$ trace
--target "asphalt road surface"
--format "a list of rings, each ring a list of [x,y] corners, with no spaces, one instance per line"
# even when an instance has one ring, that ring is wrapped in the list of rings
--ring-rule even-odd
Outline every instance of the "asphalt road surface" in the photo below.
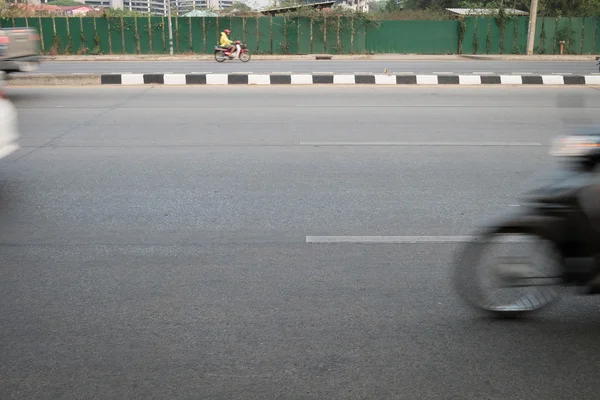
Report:
[[[98,61],[74,62],[50,61],[43,64],[38,72],[43,73],[173,73],[209,73],[252,72],[256,73],[281,72],[307,73],[314,72],[362,72],[381,73],[386,69],[392,72],[407,72],[428,74],[441,72],[446,73],[524,73],[545,74],[560,73],[583,74],[590,74],[599,72],[596,62],[590,61],[577,62],[561,61],[546,62],[461,60],[453,61],[338,61],[331,60],[315,61],[251,61],[247,63],[243,63],[237,59],[220,64],[215,61],[200,61],[188,62],[184,61],[132,62],[108,62]]]
[[[547,146],[552,137],[574,123],[591,124],[600,120],[600,91],[588,88],[392,88],[167,87],[111,88],[9,88],[9,95],[19,108],[23,148],[0,165],[0,398],[123,399],[393,399],[596,399],[600,387],[596,367],[600,361],[600,312],[598,299],[570,297],[529,321],[496,321],[478,318],[459,303],[449,286],[448,265],[457,244],[306,244],[308,235],[466,235],[479,220],[511,208],[525,180],[549,165]]]

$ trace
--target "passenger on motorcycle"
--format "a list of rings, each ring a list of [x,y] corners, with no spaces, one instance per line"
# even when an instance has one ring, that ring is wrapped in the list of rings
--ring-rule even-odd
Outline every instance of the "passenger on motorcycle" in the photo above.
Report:
[[[220,47],[225,49],[229,51],[230,53],[230,57],[232,58],[236,56],[239,51],[238,46],[234,46],[228,36],[231,32],[229,29],[225,29],[221,34],[220,39]],[[232,49],[234,49],[235,47],[235,50],[232,54]]]

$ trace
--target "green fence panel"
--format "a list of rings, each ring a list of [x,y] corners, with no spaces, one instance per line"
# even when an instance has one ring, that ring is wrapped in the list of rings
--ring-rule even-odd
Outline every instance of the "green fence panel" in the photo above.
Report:
[[[489,25],[488,36],[486,36],[486,53],[491,54],[500,54],[500,43],[502,39],[501,36],[500,28],[495,18],[490,18]]]
[[[282,50],[285,50],[285,54],[298,54],[298,44],[299,40],[298,35],[298,22],[297,18],[285,18],[284,27],[284,33],[285,45]]]
[[[358,48],[357,52],[363,53],[367,53],[367,46],[366,48],[367,40],[367,31],[368,27],[372,25],[372,23],[363,23],[360,27],[356,29],[357,34],[356,32],[355,42],[358,44],[355,44],[355,48]],[[362,49],[359,48],[362,47]]]
[[[219,41],[219,37],[220,33],[217,27],[217,22],[218,18],[204,17],[205,31],[205,37],[207,52],[211,54],[214,50],[215,45],[217,45]]]
[[[136,18],[133,24],[137,23],[137,32],[139,39],[139,44],[140,54],[151,54],[151,48],[150,33],[151,31],[149,18],[145,17],[140,18]]]
[[[96,31],[100,39],[100,49],[102,54],[110,54],[109,37],[109,32],[108,23],[107,19],[103,18],[96,18]]]
[[[583,54],[595,54],[595,43],[594,43],[596,32],[597,21],[596,17],[587,17],[583,19],[584,30],[583,37]]]
[[[312,19],[312,53],[326,53],[325,34],[326,21],[324,20]]]
[[[272,34],[272,54],[284,54],[284,29],[285,17],[281,17],[273,17],[272,20],[271,30]]]
[[[573,35],[573,39],[570,45],[570,50],[571,54],[580,54],[582,49],[582,38],[583,22],[581,18],[569,18]]]
[[[77,50],[84,54],[94,53],[94,22],[92,18],[77,18],[79,22],[80,27],[78,33],[80,37],[80,40],[82,43],[81,47]]]
[[[258,34],[258,39],[257,54],[271,54],[271,21],[272,17],[267,17],[265,18],[258,18],[258,26],[257,30]]]
[[[504,31],[500,33],[500,39],[501,47],[499,43],[498,53],[502,54],[508,54],[512,53],[513,48],[514,28],[514,18],[508,18],[505,22]],[[499,29],[500,32],[500,26]]]
[[[595,41],[594,39],[595,45],[595,54],[599,54],[600,52],[600,17],[598,17],[596,18],[596,22]]]
[[[297,46],[298,50],[298,54],[310,54],[310,18],[297,18],[298,34],[298,44]]]
[[[515,54],[526,54],[527,40],[528,29],[529,19],[528,17],[518,17],[517,20],[516,31],[514,45],[517,47],[513,50]]]
[[[70,34],[67,28],[68,23],[67,18],[61,17],[56,17],[55,19],[56,31],[56,35],[58,38],[59,43],[58,48],[58,54],[64,54],[71,50],[72,45],[70,42]]]
[[[165,42],[166,36],[164,27],[167,22],[164,17],[151,17],[150,20],[150,26],[149,26],[151,34],[150,38],[151,52],[155,54],[165,54],[166,44]]]
[[[53,26],[54,26],[51,18],[41,18],[41,29],[44,33],[43,38],[43,45],[46,52],[50,52],[53,46],[54,29]]]
[[[564,50],[565,54],[574,54],[572,51],[573,47],[572,45],[574,41],[574,32],[572,28],[572,24],[570,23],[569,18],[558,18],[557,25],[557,32],[556,36],[557,42],[557,47],[559,47],[560,40],[565,41]]]
[[[554,33],[556,24],[553,18],[539,18],[537,21],[536,28],[535,45],[533,50],[534,54],[552,54],[554,47]]]
[[[246,40],[246,43],[250,52],[252,53],[256,53],[258,49],[259,44],[259,40],[258,33],[259,25],[258,18],[249,17],[245,19],[244,28]]]
[[[476,34],[477,36],[477,49],[476,54],[486,54],[486,43],[488,32],[488,27],[490,23],[490,18],[476,18],[477,28]]]
[[[282,54],[297,54],[298,50],[298,29],[297,18],[290,18],[284,16],[282,20],[274,19],[273,23],[274,39],[274,52]]]
[[[108,33],[108,38],[109,54],[120,54],[124,53],[123,38],[123,29],[121,29],[121,18],[106,18]]]
[[[438,54],[455,54],[458,50],[458,21],[382,21],[379,27],[367,27],[367,51],[377,53],[385,53]]]
[[[190,38],[190,18],[182,17],[173,18],[174,22],[174,51],[180,54],[187,53],[191,53]]]
[[[473,54],[474,51],[473,46],[473,42],[475,30],[475,19],[471,17],[466,17],[463,21],[465,26],[465,30],[463,39],[462,44],[462,54]],[[459,23],[460,25],[460,20]]]
[[[12,21],[13,27],[17,27],[19,28],[24,27],[22,28],[27,27],[27,18],[13,18]]]
[[[195,18],[190,18],[191,22],[192,30],[192,50],[194,53],[198,53],[202,54],[207,52],[211,53],[211,49],[206,50],[206,44],[205,40],[206,38],[204,32],[205,32],[206,18],[204,17],[197,17]]]
[[[124,39],[124,49],[123,49],[126,54],[137,54],[136,24],[136,19],[132,17],[123,17]]]
[[[270,19],[269,26],[269,54],[282,54],[283,36],[283,32],[284,16],[274,16]]]
[[[346,54],[350,54],[351,38],[353,33],[352,22],[351,18],[346,18],[344,17],[340,19],[340,36],[339,41],[340,49],[341,53]]]
[[[337,48],[338,44],[337,39],[337,24],[338,20],[334,17],[335,18],[328,18],[323,22],[326,26],[326,34],[327,34],[325,46],[325,52],[329,54],[335,54],[339,52]]]
[[[81,49],[82,51],[83,45],[81,35],[81,18],[69,18],[67,21],[68,25],[68,29],[71,43],[70,46],[70,50],[69,54],[81,54]]]

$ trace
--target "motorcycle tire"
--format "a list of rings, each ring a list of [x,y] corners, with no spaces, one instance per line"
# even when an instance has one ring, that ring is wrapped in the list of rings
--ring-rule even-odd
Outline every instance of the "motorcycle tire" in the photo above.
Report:
[[[538,289],[538,293],[528,297],[524,296],[514,301],[512,306],[497,306],[489,303],[490,297],[486,296],[478,281],[477,267],[485,251],[490,245],[490,239],[497,235],[528,235],[547,243],[553,259],[557,262],[557,270],[548,278],[557,280],[551,287],[562,288],[562,279],[556,276],[562,274],[562,259],[552,242],[541,236],[525,230],[502,227],[482,232],[476,236],[476,239],[466,244],[457,252],[452,270],[452,279],[456,293],[466,304],[481,313],[502,318],[516,318],[532,314],[546,308],[557,301],[560,297],[559,290],[555,295],[545,294]],[[523,307],[518,308],[513,304],[522,304]]]
[[[245,53],[241,53],[239,57],[242,62],[248,62],[251,58],[251,56],[249,52],[243,52]]]
[[[225,56],[224,52],[220,51],[216,51],[214,55],[216,61],[221,63],[225,61],[227,57]]]

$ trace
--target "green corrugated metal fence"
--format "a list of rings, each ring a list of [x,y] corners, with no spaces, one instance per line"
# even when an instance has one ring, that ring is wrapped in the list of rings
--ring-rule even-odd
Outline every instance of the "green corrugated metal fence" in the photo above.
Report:
[[[487,17],[468,17],[463,20],[427,21],[367,21],[357,18],[335,17],[314,19],[277,16],[273,17],[241,17],[199,18],[179,17],[172,20],[175,52],[179,54],[194,53],[211,53],[223,29],[230,28],[234,38],[244,41],[254,54],[311,54],[318,53],[341,54],[386,53],[437,54],[525,54],[529,17],[507,18],[503,20]],[[169,52],[166,17],[116,17],[112,18],[62,17],[0,19],[0,27],[32,27],[39,31],[42,41],[42,52],[49,54],[165,54]],[[565,40],[565,54],[594,54],[600,52],[600,17],[572,18],[558,18],[544,17],[538,19],[534,52],[542,54],[557,54],[560,50],[560,41]]]
[[[567,17],[543,17],[537,19],[534,49],[534,53],[541,54],[560,54],[560,40],[565,40],[564,54],[595,54],[600,52],[600,17],[571,18]],[[529,18],[525,17],[508,18],[504,23],[503,32],[501,32],[501,24],[494,18],[485,18],[476,17],[465,19],[465,33],[462,48],[462,54],[525,54],[527,45],[527,37]]]
[[[380,26],[368,26],[367,33],[366,48],[369,53],[394,53],[435,54],[455,54],[458,52],[459,38],[458,21],[448,20],[446,21],[381,21]]]

